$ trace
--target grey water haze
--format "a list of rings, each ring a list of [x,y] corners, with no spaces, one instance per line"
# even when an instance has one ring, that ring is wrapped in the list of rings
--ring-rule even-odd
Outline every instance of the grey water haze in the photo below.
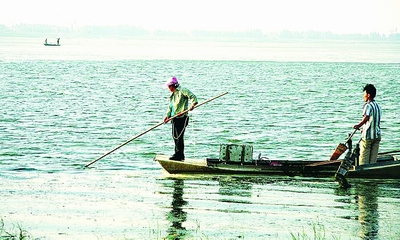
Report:
[[[186,137],[186,156],[192,158],[216,157],[221,143],[253,144],[255,155],[261,154],[272,159],[327,160],[338,143],[344,140],[354,124],[360,120],[363,103],[362,88],[367,83],[374,83],[378,90],[376,99],[383,109],[381,151],[399,150],[400,133],[399,107],[398,103],[400,63],[400,49],[396,43],[277,43],[152,41],[101,39],[61,39],[61,47],[44,47],[42,38],[0,38],[0,81],[2,86],[0,120],[0,166],[1,216],[8,229],[17,222],[37,239],[292,239],[292,234],[314,236],[314,228],[329,239],[374,239],[397,239],[400,235],[396,224],[399,220],[400,204],[399,182],[392,180],[351,180],[352,188],[343,191],[331,178],[324,179],[254,176],[169,175],[152,159],[157,154],[173,154],[169,123],[148,133],[85,169],[84,165],[163,120],[169,94],[162,86],[168,76],[174,75],[203,101],[224,92],[228,94],[191,112]]]

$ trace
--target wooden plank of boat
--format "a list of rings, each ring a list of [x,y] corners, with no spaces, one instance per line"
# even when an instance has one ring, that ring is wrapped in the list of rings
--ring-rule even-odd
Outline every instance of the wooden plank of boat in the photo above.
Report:
[[[313,163],[306,165],[309,166],[318,166],[322,165],[335,164],[339,163],[344,159],[339,159],[337,160],[321,161],[317,161]],[[385,155],[381,154],[383,155],[379,155],[377,160],[378,162],[389,161],[393,161],[394,159],[394,155],[386,154]]]
[[[342,160],[340,159],[341,160],[336,160],[322,161],[318,161],[314,163],[308,164],[306,166],[312,167],[326,165],[341,163]]]

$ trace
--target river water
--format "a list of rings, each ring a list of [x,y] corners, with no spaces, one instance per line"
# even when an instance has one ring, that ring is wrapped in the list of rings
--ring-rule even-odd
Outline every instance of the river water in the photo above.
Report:
[[[367,83],[375,84],[378,91],[376,99],[383,109],[381,151],[398,150],[400,137],[399,103],[400,49],[398,44],[314,43],[206,43],[84,39],[61,39],[61,47],[43,47],[41,39],[0,38],[0,80],[2,88],[0,114],[0,216],[9,232],[17,231],[20,226],[36,239],[294,239],[400,239],[400,183],[396,180],[375,180],[351,179],[352,188],[343,191],[332,179],[251,176],[169,175],[153,159],[156,154],[173,154],[170,124],[161,125],[85,169],[85,165],[140,133],[160,123],[166,110],[169,92],[161,84],[173,74],[203,102],[224,92],[229,93],[190,112],[190,123],[185,135],[187,158],[218,157],[220,144],[232,143],[253,145],[255,158],[258,154],[274,159],[305,160],[326,160],[339,143],[352,131],[351,127],[360,120],[363,105],[362,88]]]

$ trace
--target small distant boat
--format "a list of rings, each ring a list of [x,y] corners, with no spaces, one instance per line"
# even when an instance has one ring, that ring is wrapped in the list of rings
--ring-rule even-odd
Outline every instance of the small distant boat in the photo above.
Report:
[[[46,38],[44,42],[44,46],[61,46],[60,43],[60,38],[57,38],[57,42],[55,43],[48,43],[47,38]]]

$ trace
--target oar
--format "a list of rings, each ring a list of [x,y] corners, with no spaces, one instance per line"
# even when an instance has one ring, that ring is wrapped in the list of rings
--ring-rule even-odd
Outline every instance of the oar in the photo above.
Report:
[[[344,188],[348,188],[351,187],[346,178],[345,178],[350,168],[355,161],[359,156],[359,144],[361,140],[361,138],[356,145],[354,150],[345,156],[346,157],[342,160],[340,165],[338,169],[335,174],[335,179],[339,182],[340,186]]]
[[[355,129],[347,139],[345,143],[339,143],[338,147],[335,150],[332,154],[330,158],[330,160],[336,160],[347,150],[347,146],[346,145],[350,140],[355,133],[356,133],[357,129]]]
[[[88,167],[94,163],[108,155],[125,145],[139,137],[152,130],[179,116],[180,116],[188,112],[192,109],[188,109],[178,114],[173,116],[174,117],[168,118],[164,123],[164,121],[159,123],[143,132],[133,137],[122,144],[118,146],[110,151],[106,153],[100,157],[85,165],[85,167]],[[226,92],[212,98],[201,103],[196,105],[193,109],[201,106],[202,105],[214,100],[228,93]]]

